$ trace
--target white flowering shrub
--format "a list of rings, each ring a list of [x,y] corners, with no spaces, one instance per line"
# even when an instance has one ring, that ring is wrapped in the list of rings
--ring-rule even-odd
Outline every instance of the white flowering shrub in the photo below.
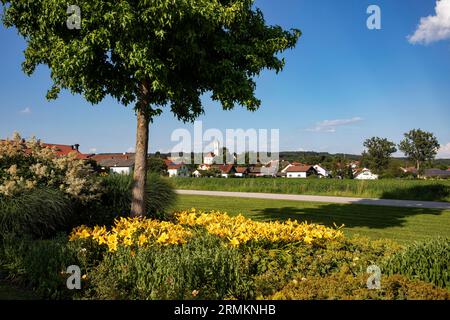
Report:
[[[43,187],[50,187],[58,189],[72,198],[85,202],[100,198],[101,190],[100,184],[91,166],[83,160],[77,159],[75,153],[65,156],[61,156],[56,154],[55,150],[44,146],[34,138],[24,141],[18,133],[15,133],[12,139],[0,141],[0,195],[11,197],[21,194],[25,191]]]

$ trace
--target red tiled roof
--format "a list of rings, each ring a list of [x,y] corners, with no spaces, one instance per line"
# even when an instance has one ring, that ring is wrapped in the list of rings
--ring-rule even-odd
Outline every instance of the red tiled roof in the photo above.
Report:
[[[179,169],[184,166],[184,163],[176,164],[172,163],[167,165],[168,169],[168,170],[172,170]]]
[[[51,144],[47,143],[42,143],[40,144],[44,147],[53,149],[56,155],[59,156],[66,156],[72,153],[76,154],[77,159],[85,160],[89,158],[88,155],[82,153],[77,150],[76,145]],[[28,154],[32,151],[25,147],[24,152]],[[0,139],[0,142],[5,142],[10,141],[12,140],[6,140]],[[21,145],[25,146],[25,140],[22,140]]]
[[[172,170],[179,169],[185,165],[186,164],[182,162],[177,164],[178,163],[175,163],[168,159],[164,159],[164,161],[168,169],[168,170]]]
[[[172,161],[168,159],[164,159],[164,161],[166,165],[166,166],[173,165],[173,162]]]
[[[234,167],[235,166],[230,164],[228,165],[217,165],[213,167],[216,168],[220,170],[222,174],[229,174],[232,170]]]
[[[289,167],[286,172],[307,172],[314,168],[311,166],[291,166],[293,167]]]
[[[77,159],[85,160],[88,159],[88,156],[78,151],[74,145],[51,144],[46,143],[42,143],[43,148],[44,147],[53,149],[53,150],[57,156],[67,156],[70,154],[75,153]]]
[[[237,167],[236,170],[237,173],[246,173],[248,170],[248,168],[246,167]]]

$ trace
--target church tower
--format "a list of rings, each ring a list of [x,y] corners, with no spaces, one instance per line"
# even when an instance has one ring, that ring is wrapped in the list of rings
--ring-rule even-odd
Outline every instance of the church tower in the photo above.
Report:
[[[215,140],[214,143],[214,155],[216,155],[216,156],[220,154],[220,146],[219,141]]]

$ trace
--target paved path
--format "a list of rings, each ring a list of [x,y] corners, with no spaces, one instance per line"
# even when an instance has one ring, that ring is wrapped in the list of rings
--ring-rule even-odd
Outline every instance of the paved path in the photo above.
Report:
[[[419,201],[405,200],[376,199],[368,198],[339,197],[327,196],[300,195],[286,194],[255,193],[239,192],[209,191],[197,190],[177,190],[177,194],[188,195],[215,196],[227,197],[250,198],[264,199],[283,200],[301,201],[308,202],[334,203],[343,204],[358,204],[365,205],[388,206],[397,207],[420,208],[441,209],[450,210],[450,203],[446,202]]]

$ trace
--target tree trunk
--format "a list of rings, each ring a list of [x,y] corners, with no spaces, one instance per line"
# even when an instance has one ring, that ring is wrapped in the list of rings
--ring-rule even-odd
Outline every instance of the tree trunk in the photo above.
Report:
[[[147,157],[148,151],[149,129],[149,124],[150,120],[148,107],[146,98],[147,92],[144,85],[143,88],[143,96],[137,108],[136,107],[137,119],[136,147],[135,154],[135,162],[133,180],[131,212],[131,217],[143,217],[146,213],[146,194],[145,194],[147,175]]]

